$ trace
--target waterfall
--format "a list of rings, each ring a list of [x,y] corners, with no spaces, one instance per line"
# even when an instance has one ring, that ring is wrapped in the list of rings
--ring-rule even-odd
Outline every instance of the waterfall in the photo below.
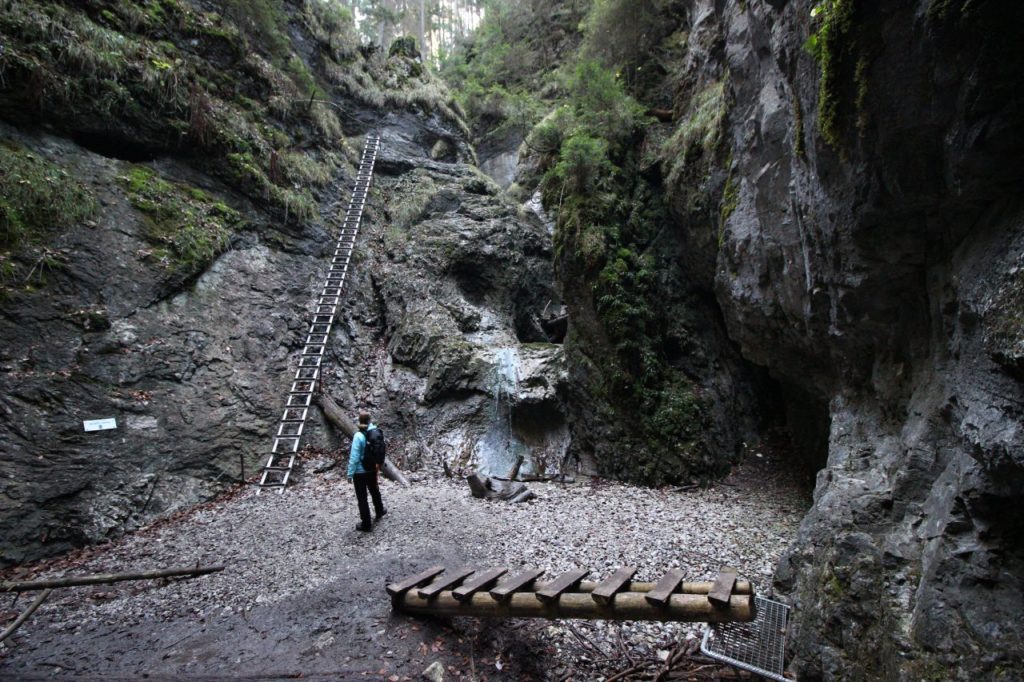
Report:
[[[512,420],[514,407],[519,395],[520,367],[519,353],[517,347],[501,347],[495,349],[493,359],[493,368],[490,391],[494,398],[491,421],[484,436],[475,448],[478,470],[488,475],[506,475],[512,466],[518,453],[525,447],[514,438]]]
[[[526,208],[536,214],[541,220],[547,229],[549,236],[554,234],[555,223],[543,207],[542,196],[540,189],[537,189],[531,197],[525,204]]]
[[[492,389],[495,398],[494,411],[494,422],[501,424],[504,432],[504,448],[507,453],[512,447],[512,411],[519,392],[519,363],[518,352],[513,348],[502,348],[497,350]],[[502,400],[504,396],[504,412],[502,408]]]

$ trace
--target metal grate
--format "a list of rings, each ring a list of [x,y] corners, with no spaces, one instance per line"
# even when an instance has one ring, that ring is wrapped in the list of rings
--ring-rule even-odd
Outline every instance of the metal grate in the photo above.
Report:
[[[789,682],[783,675],[785,638],[790,606],[759,596],[755,596],[757,615],[754,621],[743,623],[727,623],[710,625],[705,633],[701,647],[701,652],[712,658],[741,669],[781,682]]]

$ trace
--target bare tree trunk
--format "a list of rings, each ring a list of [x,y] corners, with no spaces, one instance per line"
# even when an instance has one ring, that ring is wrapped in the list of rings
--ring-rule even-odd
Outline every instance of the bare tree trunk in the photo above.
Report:
[[[79,586],[117,582],[175,577],[203,575],[224,570],[223,566],[198,567],[192,568],[182,568],[132,573],[106,574],[35,581],[0,581],[0,592],[18,592],[49,589],[60,587]]]
[[[423,62],[426,63],[427,57],[426,45],[424,40],[425,32],[425,0],[419,0],[419,19],[418,34],[419,48]]]

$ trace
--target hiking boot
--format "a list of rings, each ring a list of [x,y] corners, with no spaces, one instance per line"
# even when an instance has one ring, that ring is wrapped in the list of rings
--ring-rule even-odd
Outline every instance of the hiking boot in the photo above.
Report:
[[[356,530],[363,532],[369,532],[372,530],[372,526],[368,524],[364,524],[361,522],[356,525]]]
[[[385,509],[378,514],[375,515],[375,520],[378,521],[382,518],[388,513]]]

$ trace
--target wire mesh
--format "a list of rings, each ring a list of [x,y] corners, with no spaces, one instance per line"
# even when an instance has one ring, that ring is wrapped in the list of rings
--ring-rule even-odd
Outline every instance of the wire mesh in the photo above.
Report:
[[[753,621],[744,623],[727,623],[710,625],[706,632],[700,649],[705,655],[733,666],[782,682],[788,682],[783,675],[785,641],[789,607],[783,603],[755,595],[757,614]]]

